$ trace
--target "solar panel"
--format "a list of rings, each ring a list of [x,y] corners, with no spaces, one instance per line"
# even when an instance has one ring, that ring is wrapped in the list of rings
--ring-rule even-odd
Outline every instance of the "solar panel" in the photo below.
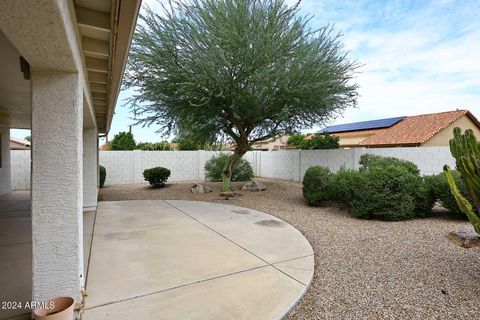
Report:
[[[386,128],[390,127],[405,119],[405,115],[401,117],[397,117],[393,118],[382,119],[367,121],[352,123],[329,126],[317,132],[317,134],[328,133],[334,133],[355,131],[375,129]]]

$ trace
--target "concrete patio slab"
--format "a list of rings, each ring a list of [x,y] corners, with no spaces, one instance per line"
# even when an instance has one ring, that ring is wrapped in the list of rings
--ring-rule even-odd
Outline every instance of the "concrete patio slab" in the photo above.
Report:
[[[304,284],[308,284],[311,280],[313,276],[314,264],[314,255],[310,255],[305,257],[286,261],[279,263],[273,265],[280,270],[301,282]]]
[[[176,319],[279,319],[290,309],[298,298],[305,291],[305,287],[272,267],[268,266],[243,272],[179,288],[145,296],[116,304],[112,304],[86,311],[83,320],[124,319],[163,319],[167,320]]]
[[[209,203],[197,204],[187,201],[166,201],[170,204],[193,218],[218,232],[268,263],[275,263],[309,255],[313,252],[312,248],[300,232],[288,224],[279,219],[267,214],[255,210],[226,205],[222,205],[212,208],[209,212],[208,207],[213,205]],[[224,215],[221,214],[221,210],[224,210]],[[198,211],[194,208],[198,205]],[[288,233],[288,237],[284,236]]]
[[[305,256],[314,255],[311,247],[304,237],[294,228],[282,221],[264,213],[243,208],[209,203],[182,201],[124,201],[101,203],[98,208],[91,254],[84,319],[258,319],[279,319],[297,302],[307,289],[313,274],[313,260]],[[238,242],[243,242],[261,254],[257,255]],[[252,241],[236,241],[240,234]],[[265,260],[262,256],[278,263],[278,267]],[[281,262],[288,259],[299,260],[294,262]],[[279,244],[272,244],[267,242],[276,240]],[[301,270],[291,271],[295,266]],[[283,253],[286,246],[287,254]]]
[[[256,221],[260,220],[266,217],[266,214],[249,208],[240,208],[237,206],[219,203],[214,206],[210,203],[206,202],[200,202],[180,200],[167,200],[166,202],[202,223],[206,224],[214,222],[237,220]],[[269,215],[270,219],[278,219],[276,218]]]

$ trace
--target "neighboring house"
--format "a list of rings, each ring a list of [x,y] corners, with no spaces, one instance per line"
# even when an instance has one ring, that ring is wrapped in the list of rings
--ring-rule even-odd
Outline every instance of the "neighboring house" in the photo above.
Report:
[[[258,151],[274,151],[291,149],[295,149],[295,147],[293,146],[288,145],[288,141],[289,135],[284,135],[282,136],[277,137],[273,138],[270,138],[266,140],[256,142],[252,144],[252,149]]]
[[[10,137],[10,150],[30,150],[31,144],[29,141],[12,137]]]
[[[340,137],[340,147],[407,147],[420,146],[424,147],[449,146],[449,141],[453,136],[453,128],[459,127],[463,130],[472,129],[477,137],[480,136],[480,123],[474,115],[467,110],[457,110],[453,111],[411,116],[407,116],[337,125],[327,127],[316,133],[320,134],[328,133]]]

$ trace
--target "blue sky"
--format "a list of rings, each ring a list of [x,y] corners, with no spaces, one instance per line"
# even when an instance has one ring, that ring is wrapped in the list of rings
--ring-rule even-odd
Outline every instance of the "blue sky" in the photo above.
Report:
[[[314,16],[311,21],[311,28],[321,27],[326,24],[333,24],[336,31],[343,33],[342,40],[351,57],[363,64],[355,81],[360,85],[358,107],[346,110],[342,117],[332,120],[332,124],[352,122],[386,117],[446,111],[461,108],[467,108],[480,118],[480,18],[480,1],[451,1],[447,0],[427,1],[373,1],[303,0],[300,5],[301,14]],[[123,99],[129,96],[129,91],[120,93],[109,137],[120,131],[126,131],[133,122],[129,107],[123,107]],[[137,126],[132,128],[136,141],[158,141],[164,139],[154,132],[158,128]],[[144,5],[160,10],[156,0],[143,0]],[[11,135],[23,138],[25,132],[18,132]],[[286,0],[290,5],[296,2],[292,0]]]

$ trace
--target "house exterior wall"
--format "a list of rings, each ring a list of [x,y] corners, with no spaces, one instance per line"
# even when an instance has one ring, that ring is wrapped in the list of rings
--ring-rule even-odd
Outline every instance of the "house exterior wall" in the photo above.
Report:
[[[364,135],[358,136],[341,136],[339,137],[340,139],[339,143],[340,147],[347,146],[352,146],[350,147],[358,146],[360,142],[361,142],[366,139],[372,135]]]
[[[468,129],[472,129],[477,139],[480,139],[480,129],[468,116],[464,115],[452,123],[446,128],[442,130],[422,145],[422,146],[427,147],[445,146],[449,146],[449,142],[453,137],[453,129],[456,127],[460,127],[462,130],[462,132]]]
[[[0,127],[1,145],[1,149],[0,151],[1,155],[0,178],[0,195],[10,192],[11,188],[11,171],[10,148],[10,131],[8,118],[4,117],[0,119]]]

